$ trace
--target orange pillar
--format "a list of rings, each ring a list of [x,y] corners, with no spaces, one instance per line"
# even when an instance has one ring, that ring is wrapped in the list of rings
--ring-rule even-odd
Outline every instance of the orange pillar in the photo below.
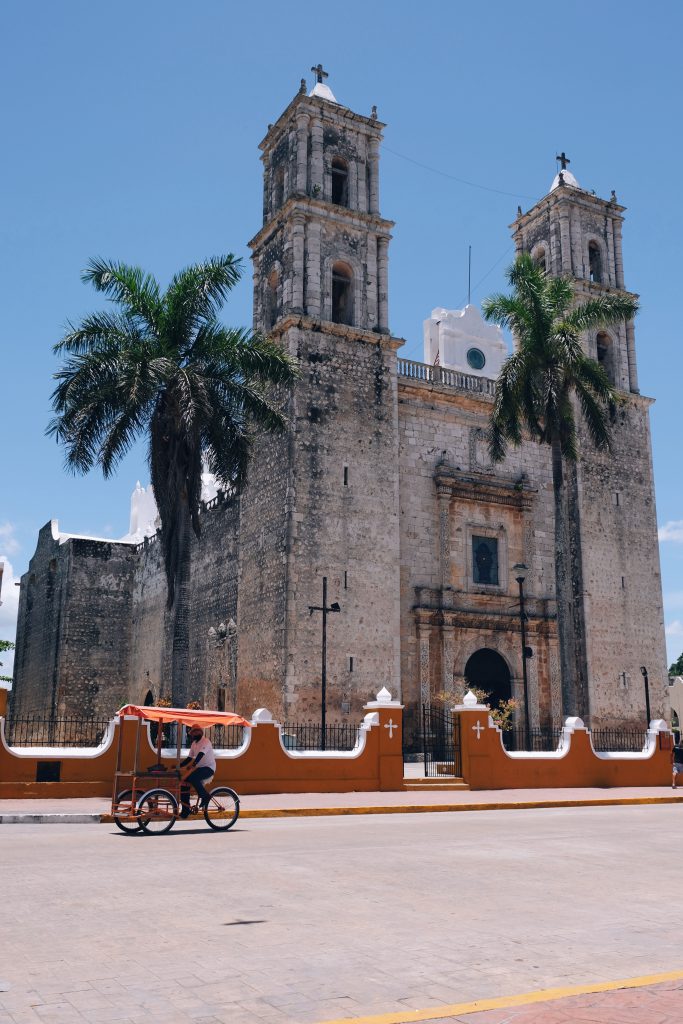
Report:
[[[389,691],[384,686],[377,695],[376,700],[365,705],[364,711],[377,715],[377,724],[373,727],[379,729],[379,754],[378,775],[380,791],[398,791],[403,789],[403,774],[402,719],[403,705],[398,701],[394,701]]]

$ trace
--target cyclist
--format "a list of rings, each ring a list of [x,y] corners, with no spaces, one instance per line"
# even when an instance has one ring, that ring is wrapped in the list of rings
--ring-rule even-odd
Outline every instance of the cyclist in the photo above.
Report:
[[[183,781],[181,785],[181,818],[186,818],[191,814],[190,803],[190,786],[194,787],[198,794],[202,810],[208,806],[210,798],[205,786],[214,776],[216,769],[216,758],[211,742],[204,734],[203,728],[198,725],[192,725],[189,732],[191,743],[188,757],[181,762],[180,767],[193,766],[192,770]]]

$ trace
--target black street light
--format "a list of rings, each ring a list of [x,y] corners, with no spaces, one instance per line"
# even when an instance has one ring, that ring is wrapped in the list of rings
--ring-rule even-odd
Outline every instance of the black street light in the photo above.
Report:
[[[530,729],[527,660],[531,653],[526,644],[526,618],[523,586],[525,581],[528,569],[524,563],[518,563],[513,566],[512,570],[519,587],[520,614],[522,661],[526,741],[526,748],[530,749]]]
[[[326,693],[327,671],[326,667],[327,641],[327,614],[341,612],[339,602],[333,602],[328,608],[327,603],[327,577],[323,577],[323,589],[322,606],[309,606],[309,616],[317,611],[322,612],[322,641],[321,690],[321,728],[322,732],[321,749],[326,750]]]
[[[641,666],[640,671],[643,677],[644,681],[645,694],[647,723],[646,728],[649,729],[651,718],[651,714],[649,694],[649,682],[647,670],[645,666]]]

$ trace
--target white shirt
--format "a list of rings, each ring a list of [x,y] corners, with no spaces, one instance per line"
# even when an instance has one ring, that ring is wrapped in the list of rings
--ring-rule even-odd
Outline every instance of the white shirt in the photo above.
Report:
[[[216,760],[214,751],[211,743],[205,735],[199,740],[193,741],[189,749],[189,756],[194,760],[200,752],[204,755],[196,767],[209,767],[215,775],[216,767]]]

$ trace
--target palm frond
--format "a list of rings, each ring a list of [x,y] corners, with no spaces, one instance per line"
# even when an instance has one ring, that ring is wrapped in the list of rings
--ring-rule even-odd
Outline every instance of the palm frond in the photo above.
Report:
[[[185,351],[193,342],[195,333],[204,322],[214,321],[229,293],[241,278],[241,260],[230,253],[185,268],[173,277],[165,296],[165,326],[169,335],[175,339],[179,351]]]
[[[123,307],[131,315],[142,318],[151,330],[157,330],[163,307],[158,284],[152,275],[145,274],[141,268],[114,261],[109,261],[102,258],[92,258],[82,274],[82,280],[93,285],[98,290]]]
[[[145,341],[147,335],[141,330],[140,321],[123,313],[101,311],[86,316],[77,327],[68,321],[67,330],[63,337],[53,346],[53,351],[57,354],[64,352],[81,354],[96,348],[104,348],[109,349],[119,347],[124,349],[138,345]]]
[[[633,319],[639,309],[637,301],[628,296],[620,294],[602,296],[586,301],[567,314],[564,320],[569,327],[580,333],[603,327],[607,327]]]
[[[611,436],[609,425],[608,409],[605,403],[597,398],[591,388],[582,380],[576,379],[573,385],[573,389],[578,399],[585,423],[594,446],[599,449],[609,449],[611,445]]]

